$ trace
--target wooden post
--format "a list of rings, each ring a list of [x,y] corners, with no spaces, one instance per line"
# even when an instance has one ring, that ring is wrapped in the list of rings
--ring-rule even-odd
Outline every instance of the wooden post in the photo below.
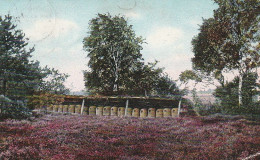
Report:
[[[84,107],[85,99],[83,99],[81,109],[81,114],[83,114]]]
[[[181,98],[178,105],[178,115],[177,113],[178,117],[180,117],[180,112],[181,108],[182,98]]]
[[[125,111],[125,116],[127,116],[128,107],[129,101],[127,98]]]

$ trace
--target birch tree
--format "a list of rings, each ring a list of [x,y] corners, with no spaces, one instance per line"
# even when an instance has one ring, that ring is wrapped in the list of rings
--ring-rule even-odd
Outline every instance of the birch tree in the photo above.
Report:
[[[215,73],[216,77],[222,79],[222,87],[224,82],[222,73],[226,71],[237,70],[239,79],[238,95],[239,94],[238,99],[239,105],[242,105],[242,76],[260,65],[259,41],[260,33],[259,29],[260,27],[260,0],[214,0],[218,7],[214,12],[214,18],[204,19],[203,23],[200,27],[200,33],[192,39],[193,51],[195,56],[192,60],[195,69],[205,71],[209,73]]]
[[[96,18],[91,19],[89,23],[89,29],[88,36],[84,38],[83,43],[83,47],[87,53],[89,60],[88,65],[90,69],[84,73],[86,87],[93,90],[98,92],[113,93],[119,92],[124,87],[125,83],[125,77],[129,76],[129,73],[131,73],[132,69],[142,58],[140,51],[142,48],[141,44],[143,43],[142,37],[137,37],[134,32],[132,26],[127,24],[127,20],[122,16],[112,16],[109,14],[98,14]]]

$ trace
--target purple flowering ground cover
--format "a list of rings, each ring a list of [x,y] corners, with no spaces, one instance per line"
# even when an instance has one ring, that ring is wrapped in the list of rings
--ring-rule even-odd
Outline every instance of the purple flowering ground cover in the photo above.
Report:
[[[0,123],[0,160],[11,159],[53,159],[57,160],[62,159],[141,159],[185,159],[189,160],[194,159],[225,159],[229,160],[236,159],[241,159],[260,152],[260,123],[256,122],[252,122],[242,119],[232,119],[191,117],[173,118],[134,118],[130,117],[122,118],[118,117],[92,116],[62,115],[48,115],[36,119],[33,121],[23,121],[7,120]]]

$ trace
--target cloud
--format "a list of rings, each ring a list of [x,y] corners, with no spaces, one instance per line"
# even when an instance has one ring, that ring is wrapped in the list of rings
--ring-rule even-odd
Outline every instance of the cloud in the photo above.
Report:
[[[75,23],[71,21],[63,19],[51,18],[47,18],[49,19],[42,19],[38,20],[29,28],[25,30],[26,35],[33,41],[40,41],[51,37],[52,38],[57,38],[67,34],[72,30],[78,29],[78,25]]]
[[[182,39],[184,34],[182,30],[174,27],[168,26],[164,27],[162,27],[154,29],[153,29],[151,34],[147,36],[147,38],[148,46],[154,48],[160,48],[173,45],[176,41]]]
[[[86,69],[86,56],[84,52],[83,52],[80,32],[81,30],[79,26],[74,22],[69,20],[57,18],[46,18],[35,21],[30,27],[23,31],[27,34],[26,35],[32,42],[36,44],[35,48],[36,48],[34,59],[40,60],[42,66],[46,65],[52,68],[58,69],[62,73],[66,73],[70,75],[68,79],[66,80],[65,85],[66,86],[73,90],[79,90],[84,89],[84,85],[83,76],[82,70]]]
[[[141,17],[141,15],[135,12],[129,12],[125,13],[125,15],[127,18],[140,19]]]
[[[83,70],[85,70],[89,67],[86,66],[87,62],[87,58],[85,58],[85,54],[82,50],[81,44],[77,44],[79,45],[69,46],[64,48],[62,47],[58,47],[51,49],[41,49],[39,54],[43,55],[41,58],[41,63],[43,66],[48,65],[46,66],[52,67],[59,70],[62,73],[66,73],[70,75],[68,79],[66,80],[65,85],[67,87],[74,91],[78,91],[84,89]]]
[[[159,61],[158,66],[161,67],[165,68],[165,72],[169,74],[169,76],[173,78],[174,79],[178,79],[179,74],[183,71],[187,69],[191,69],[191,60],[192,54],[190,48],[190,44],[187,40],[187,38],[183,30],[172,26],[160,26],[162,27],[153,28],[150,33],[147,37],[146,40],[148,44],[144,47],[145,52],[144,57],[147,61],[153,61],[153,59],[155,59]]]

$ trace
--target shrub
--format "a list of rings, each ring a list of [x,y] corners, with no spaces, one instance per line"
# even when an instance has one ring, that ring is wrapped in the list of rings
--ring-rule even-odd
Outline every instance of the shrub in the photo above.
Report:
[[[239,78],[235,77],[233,81],[227,83],[223,86],[220,86],[216,89],[214,94],[216,98],[217,98],[221,101],[222,111],[223,112],[230,114],[242,114],[247,113],[254,114],[256,109],[258,108],[253,106],[258,105],[253,103],[253,97],[258,94],[257,88],[260,88],[260,86],[257,82],[258,75],[254,73],[248,73],[244,75],[243,74],[242,94],[242,98],[243,106],[239,106],[238,101],[238,86]]]
[[[19,101],[17,101],[15,102],[4,96],[1,96],[0,99],[0,120],[9,119],[7,118],[16,119],[24,119],[29,118],[32,114],[30,110],[25,106],[23,102]]]

